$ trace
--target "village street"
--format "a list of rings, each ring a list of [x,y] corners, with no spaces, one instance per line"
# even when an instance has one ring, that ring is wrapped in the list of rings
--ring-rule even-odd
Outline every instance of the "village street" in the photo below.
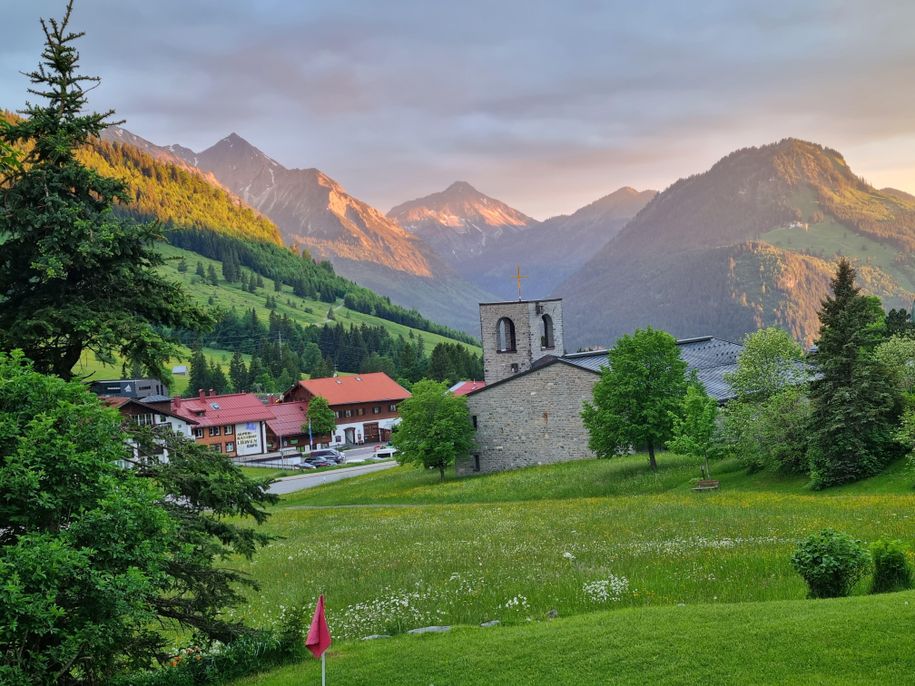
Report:
[[[310,473],[306,472],[302,474],[279,479],[270,486],[270,492],[280,495],[291,493],[329,483],[390,468],[398,464],[393,459],[381,462],[375,462],[371,461],[340,469]],[[348,457],[354,461],[363,459],[371,454],[371,449],[365,449],[365,456],[359,455],[358,450],[348,451]]]

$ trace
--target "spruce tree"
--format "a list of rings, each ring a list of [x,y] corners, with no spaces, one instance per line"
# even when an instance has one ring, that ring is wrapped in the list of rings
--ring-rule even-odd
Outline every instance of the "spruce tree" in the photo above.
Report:
[[[236,350],[230,362],[229,371],[229,378],[234,391],[241,392],[248,390],[249,382],[248,372],[241,354],[239,350]]]
[[[213,264],[210,264],[207,269],[207,279],[210,284],[216,287],[219,283],[219,280]]]
[[[819,316],[821,327],[817,353],[814,358],[817,375],[811,386],[812,405],[810,467],[814,485],[821,488],[853,481],[876,474],[894,454],[892,435],[899,408],[898,393],[885,368],[874,356],[874,350],[884,337],[884,316],[878,300],[862,295],[855,285],[855,271],[847,260],[843,258],[832,281],[832,295],[823,301]]]
[[[197,348],[193,353],[190,361],[189,376],[187,394],[190,396],[196,395],[200,389],[205,391],[211,387],[210,370],[201,348]]]
[[[195,270],[196,275],[202,278],[206,278],[206,272],[202,262],[198,260],[196,266],[196,272]]]
[[[179,286],[161,277],[156,268],[165,262],[153,243],[162,236],[154,224],[139,224],[114,214],[113,205],[128,200],[124,183],[91,170],[78,161],[77,151],[91,142],[112,122],[113,111],[85,114],[87,84],[93,88],[100,79],[78,74],[79,55],[74,44],[83,34],[69,31],[72,0],[61,20],[41,21],[46,42],[38,68],[27,75],[31,83],[29,93],[46,102],[26,105],[21,120],[0,129],[0,137],[6,145],[28,149],[21,166],[8,165],[0,190],[0,350],[22,349],[40,371],[69,379],[84,349],[106,359],[116,355],[138,363],[161,378],[169,378],[164,361],[177,353],[177,346],[162,334],[163,327],[197,329],[210,325],[211,320]]]

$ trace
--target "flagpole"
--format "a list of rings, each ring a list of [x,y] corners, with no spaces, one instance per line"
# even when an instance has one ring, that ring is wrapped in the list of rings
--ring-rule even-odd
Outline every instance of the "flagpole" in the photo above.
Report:
[[[322,686],[326,686],[326,652],[322,653],[321,660],[321,668],[322,682]]]

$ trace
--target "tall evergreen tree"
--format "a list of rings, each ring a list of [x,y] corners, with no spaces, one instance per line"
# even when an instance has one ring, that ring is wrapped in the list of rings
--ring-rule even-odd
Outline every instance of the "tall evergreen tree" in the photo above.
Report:
[[[231,359],[229,369],[229,377],[232,387],[235,392],[243,392],[248,390],[249,382],[249,375],[240,351],[236,350]]]
[[[219,280],[213,264],[210,264],[207,269],[207,280],[211,285],[216,286],[219,284]]]
[[[884,317],[879,302],[874,298],[863,296],[855,285],[855,271],[847,260],[841,259],[832,283],[832,295],[823,301],[820,316],[821,327],[817,353],[814,358],[818,374],[811,386],[812,411],[810,461],[811,475],[816,486],[821,488],[857,480],[877,473],[895,451],[892,442],[893,429],[898,412],[898,387],[889,377],[886,368],[874,357],[874,350],[884,337]]]
[[[196,265],[196,269],[195,271],[196,275],[202,278],[206,278],[206,272],[202,262],[198,260]]]
[[[187,393],[190,396],[196,395],[199,390],[208,390],[211,386],[210,369],[206,359],[201,349],[197,348],[193,353],[189,365],[189,376]]]
[[[43,105],[27,104],[22,120],[0,129],[0,137],[9,146],[29,147],[22,166],[11,167],[0,187],[0,300],[0,350],[23,349],[38,370],[69,378],[84,349],[105,358],[115,354],[140,363],[152,373],[168,379],[165,361],[177,352],[177,347],[161,333],[163,326],[199,329],[212,322],[179,286],[161,278],[156,269],[164,260],[154,246],[160,230],[152,224],[138,225],[115,215],[113,204],[128,201],[123,181],[102,176],[80,163],[75,154],[111,124],[112,111],[85,114],[87,84],[97,84],[99,79],[78,74],[79,56],[74,44],[83,34],[68,30],[73,5],[70,0],[62,20],[41,21],[46,42],[38,68],[28,74],[31,94],[46,101]]]

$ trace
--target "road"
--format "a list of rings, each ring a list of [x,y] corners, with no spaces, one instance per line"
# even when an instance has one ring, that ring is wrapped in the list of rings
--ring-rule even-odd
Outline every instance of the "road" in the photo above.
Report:
[[[270,492],[280,495],[287,494],[329,483],[346,479],[361,475],[379,471],[393,467],[397,464],[394,460],[380,462],[370,462],[356,466],[315,473],[305,473],[279,479],[270,486]]]

